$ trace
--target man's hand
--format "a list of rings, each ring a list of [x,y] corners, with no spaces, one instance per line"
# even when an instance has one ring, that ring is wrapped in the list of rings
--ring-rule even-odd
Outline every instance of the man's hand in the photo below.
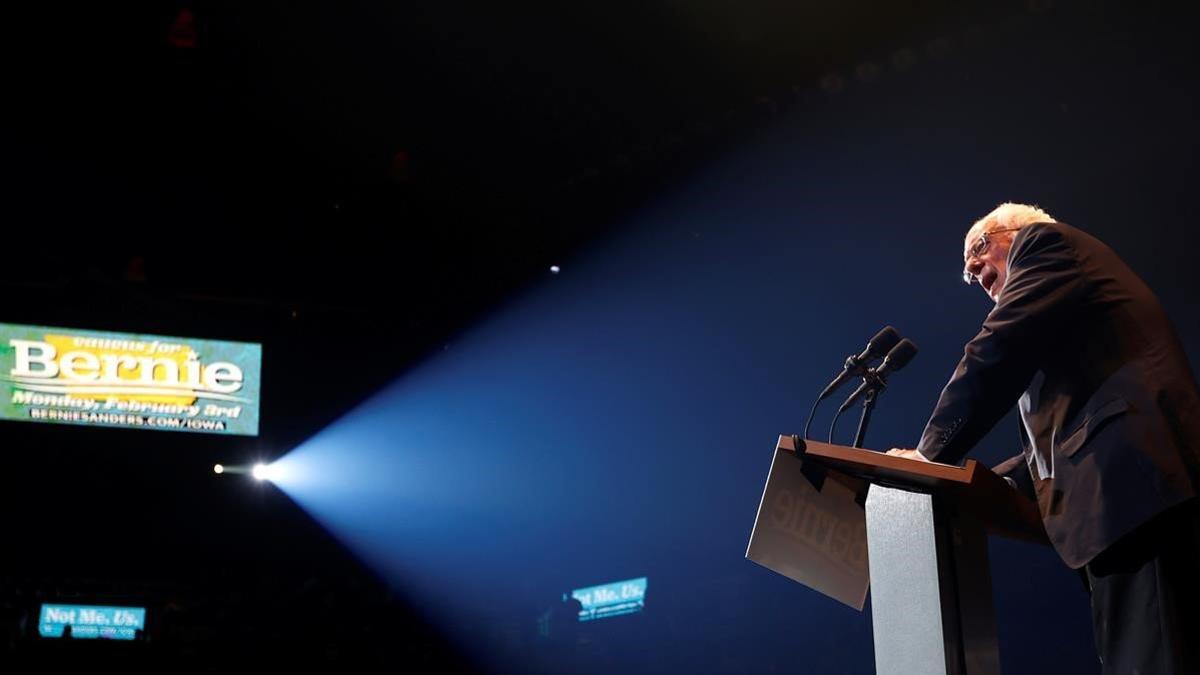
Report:
[[[886,453],[886,454],[903,458],[927,462],[929,461],[927,458],[915,449],[907,449],[893,448]]]

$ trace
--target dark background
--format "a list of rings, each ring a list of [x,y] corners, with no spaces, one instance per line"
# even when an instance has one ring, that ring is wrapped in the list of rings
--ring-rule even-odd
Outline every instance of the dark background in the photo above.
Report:
[[[216,669],[228,661],[369,662],[428,669],[587,671],[867,672],[872,664],[869,619],[740,560],[775,434],[796,431],[813,391],[882,323],[893,323],[922,346],[922,355],[882,402],[869,445],[912,445],[960,349],[988,309],[980,292],[957,285],[963,231],[1001,200],[1030,201],[1110,242],[1162,297],[1195,363],[1200,347],[1194,276],[1198,71],[1188,15],[1171,3],[1039,2],[987,3],[826,3],[807,7],[765,2],[318,4],[173,3],[15,8],[9,18],[1,321],[263,342],[263,430],[255,439],[4,423],[3,450],[5,656],[151,662]],[[396,576],[270,486],[214,478],[209,467],[280,457],[392,382],[419,381],[447,393],[455,379],[421,374],[449,359],[467,372],[499,362],[508,376],[530,376],[512,399],[562,401],[607,420],[567,450],[562,472],[589,471],[597,461],[645,461],[652,466],[617,505],[588,485],[541,495],[545,512],[572,515],[508,540],[528,557],[495,553],[494,568],[539,577],[498,609],[433,617]],[[995,541],[992,554],[1004,667],[1014,673],[1093,670],[1086,594],[1050,551]],[[39,643],[26,617],[44,598],[148,605],[152,639],[132,646]],[[566,647],[539,638],[536,619],[561,590],[644,574],[652,570],[645,614],[579,628]],[[571,533],[612,519],[637,523],[620,554]],[[1011,419],[981,445],[979,457],[994,463],[1017,451]],[[329,367],[354,362],[347,335],[388,346],[371,368]],[[701,494],[686,528],[646,515]],[[539,462],[514,444],[491,454],[497,473]],[[525,435],[551,428],[545,405],[511,413]],[[535,369],[572,373],[580,391],[565,395]],[[470,415],[445,422],[474,429]],[[516,507],[498,496],[491,511]]]

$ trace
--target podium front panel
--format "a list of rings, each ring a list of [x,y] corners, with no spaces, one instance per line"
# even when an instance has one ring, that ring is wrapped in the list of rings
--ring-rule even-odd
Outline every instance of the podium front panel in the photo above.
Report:
[[[820,490],[803,471],[803,460],[781,449],[776,449],[746,553],[748,559],[859,610],[863,608],[869,584],[865,514],[855,492],[835,477],[820,481]]]

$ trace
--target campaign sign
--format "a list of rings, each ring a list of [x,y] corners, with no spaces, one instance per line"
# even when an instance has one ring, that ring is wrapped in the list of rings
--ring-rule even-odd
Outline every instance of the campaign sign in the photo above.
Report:
[[[71,626],[71,637],[83,639],[107,639],[130,640],[134,639],[138,630],[144,630],[146,609],[134,607],[94,606],[80,605],[42,604],[39,620],[39,636],[50,638],[60,638],[64,636],[66,627]]]
[[[579,616],[579,621],[588,621],[640,612],[644,607],[644,602],[647,586],[647,578],[643,577],[574,590],[570,595],[582,604]]]
[[[0,324],[0,419],[81,425],[196,432],[253,436],[258,434],[260,378],[262,350],[261,344],[116,333],[61,328]]]

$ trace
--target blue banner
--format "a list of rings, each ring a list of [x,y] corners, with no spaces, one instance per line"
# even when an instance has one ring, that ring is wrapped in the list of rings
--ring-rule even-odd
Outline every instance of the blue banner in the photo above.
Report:
[[[581,622],[640,612],[644,607],[644,602],[647,586],[647,577],[642,577],[574,590],[570,595],[583,605],[578,617]]]
[[[83,639],[111,639],[130,640],[134,639],[138,630],[144,630],[146,609],[133,607],[42,604],[39,621],[39,633],[42,637],[63,638],[67,626],[71,626],[71,637]]]

